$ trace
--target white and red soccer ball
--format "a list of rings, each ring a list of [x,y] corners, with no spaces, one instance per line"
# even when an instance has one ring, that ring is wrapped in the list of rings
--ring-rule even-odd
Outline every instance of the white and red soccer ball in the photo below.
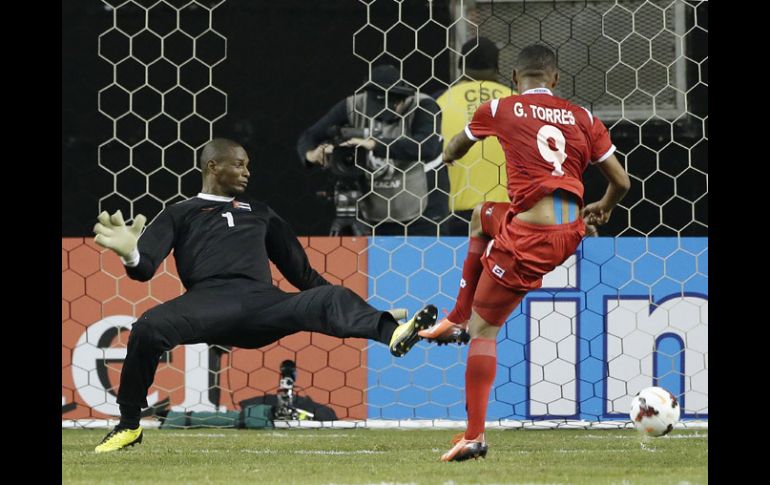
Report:
[[[630,417],[636,429],[645,435],[653,437],[657,437],[665,435],[672,431],[680,416],[680,406],[675,396],[665,389],[660,387],[648,387],[637,393],[632,400]]]

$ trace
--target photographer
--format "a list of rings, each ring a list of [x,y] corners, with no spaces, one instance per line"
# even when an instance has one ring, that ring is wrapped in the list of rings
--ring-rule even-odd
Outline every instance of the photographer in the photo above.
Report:
[[[380,65],[371,70],[371,79],[360,92],[341,100],[325,115],[301,135],[297,145],[298,155],[307,168],[321,167],[330,171],[337,178],[334,198],[338,216],[331,230],[339,229],[338,219],[346,217],[363,222],[373,227],[375,235],[437,235],[437,223],[424,215],[427,204],[429,189],[426,178],[424,162],[435,159],[441,152],[440,136],[436,133],[441,125],[440,111],[435,101],[427,95],[415,93],[413,88],[401,80],[398,69],[391,65]],[[353,234],[357,235],[353,224]]]

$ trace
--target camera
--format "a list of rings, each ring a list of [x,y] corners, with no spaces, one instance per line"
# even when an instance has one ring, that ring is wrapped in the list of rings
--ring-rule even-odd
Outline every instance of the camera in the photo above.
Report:
[[[327,131],[327,135],[331,141],[334,149],[328,161],[328,169],[337,179],[359,179],[364,173],[360,167],[366,167],[366,162],[368,155],[368,150],[358,147],[344,147],[339,145],[352,138],[368,138],[371,136],[377,136],[376,130],[373,132],[367,128],[359,128],[347,126],[331,126]]]
[[[279,386],[277,392],[277,404],[274,408],[273,413],[273,419],[278,420],[303,420],[313,418],[314,414],[296,407],[294,390],[296,378],[296,365],[294,361],[286,359],[281,363],[280,370]]]
[[[329,235],[334,236],[346,235],[359,236],[368,235],[369,229],[357,219],[357,203],[364,194],[362,188],[365,178],[369,153],[366,149],[359,147],[344,147],[339,145],[352,138],[366,138],[379,135],[381,130],[348,126],[332,126],[327,131],[327,136],[334,148],[328,161],[327,168],[334,177],[334,185],[332,191],[319,192],[318,195],[323,196],[332,201],[335,207],[335,218],[331,225]]]
[[[286,360],[281,363],[280,370],[279,386],[277,392],[277,405],[274,411],[274,419],[297,419],[298,414],[294,404],[294,384],[296,380],[296,365],[294,361],[290,360]]]

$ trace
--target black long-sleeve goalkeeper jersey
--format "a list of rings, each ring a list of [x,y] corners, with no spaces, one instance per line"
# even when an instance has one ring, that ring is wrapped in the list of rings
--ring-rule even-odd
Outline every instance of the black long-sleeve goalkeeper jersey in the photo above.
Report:
[[[273,287],[268,259],[273,262],[290,283],[301,290],[331,284],[311,268],[305,252],[289,225],[266,204],[240,197],[233,199],[205,194],[166,207],[147,228],[138,240],[139,261],[136,267],[126,266],[128,277],[143,282],[151,279],[162,261],[173,248],[177,270],[183,284],[188,290],[204,280],[242,278],[252,280],[260,286]]]

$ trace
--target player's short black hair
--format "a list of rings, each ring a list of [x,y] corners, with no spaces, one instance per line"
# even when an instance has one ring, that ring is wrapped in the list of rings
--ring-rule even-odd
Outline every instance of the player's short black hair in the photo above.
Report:
[[[534,77],[543,77],[551,74],[557,70],[557,59],[555,53],[547,47],[538,44],[534,44],[523,48],[520,52],[516,61],[515,67],[519,76]]]
[[[227,155],[229,155],[231,150],[242,147],[242,145],[232,140],[224,138],[214,138],[205,145],[201,151],[199,159],[200,170],[205,172],[206,164],[209,160],[215,160],[220,157]]]

